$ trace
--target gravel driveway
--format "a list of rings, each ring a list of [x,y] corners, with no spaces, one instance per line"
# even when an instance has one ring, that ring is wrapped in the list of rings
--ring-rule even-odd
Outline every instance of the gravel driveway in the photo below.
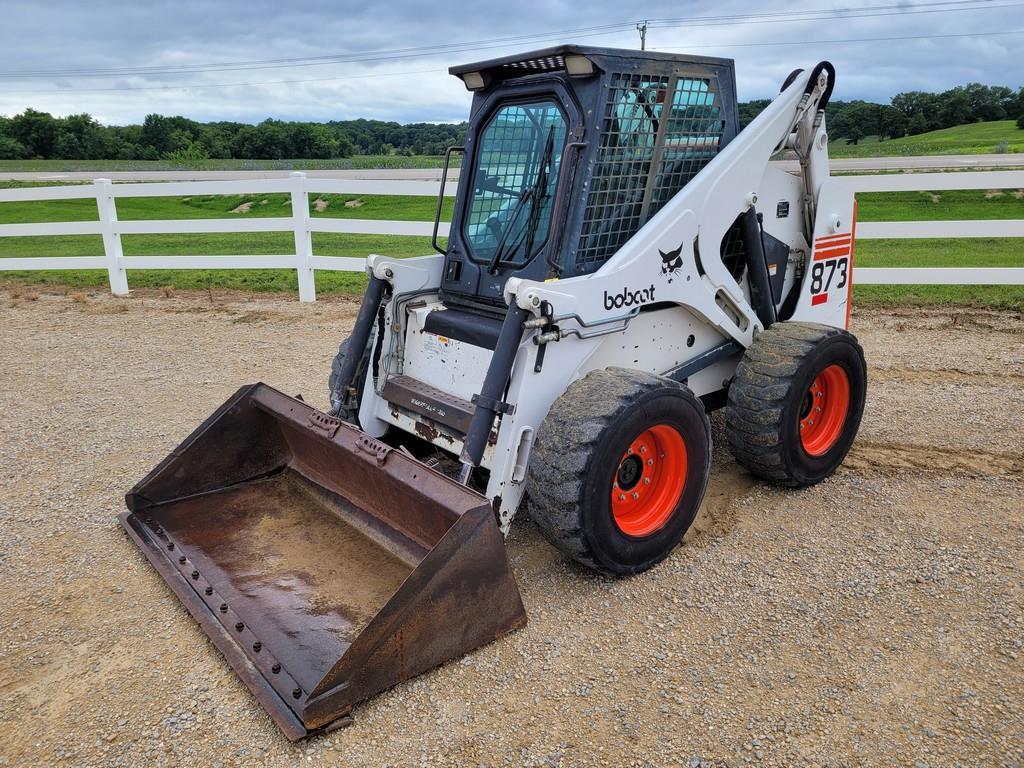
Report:
[[[323,407],[330,359],[358,308],[350,300],[301,305],[290,298],[140,295],[122,301],[102,294],[39,294],[9,285],[0,295],[0,766],[390,766],[1024,765],[1024,318],[1008,313],[929,311],[857,312],[853,321],[871,366],[868,405],[861,436],[845,466],[831,479],[809,491],[784,491],[753,481],[718,447],[708,497],[685,545],[654,571],[628,580],[606,580],[575,567],[547,545],[525,516],[515,524],[507,546],[531,621],[525,629],[356,707],[353,727],[294,745],[287,742],[116,523],[124,492],[242,383],[262,380]],[[724,445],[720,418],[714,418],[717,446]]]

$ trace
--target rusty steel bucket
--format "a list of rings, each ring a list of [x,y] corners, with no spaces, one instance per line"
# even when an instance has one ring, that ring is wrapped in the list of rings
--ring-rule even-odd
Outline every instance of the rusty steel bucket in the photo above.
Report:
[[[492,510],[482,496],[350,426],[262,383],[241,388],[126,496],[128,510],[119,516],[122,525],[290,740],[344,723],[355,703],[525,625],[526,616]]]

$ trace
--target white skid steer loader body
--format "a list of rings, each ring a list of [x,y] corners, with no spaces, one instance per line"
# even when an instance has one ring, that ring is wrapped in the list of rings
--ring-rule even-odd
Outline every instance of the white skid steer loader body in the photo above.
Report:
[[[541,318],[542,308],[549,307],[560,330],[558,339],[547,339],[546,362],[538,366],[540,329],[526,332],[517,352],[505,400],[512,408],[498,419],[480,464],[491,471],[486,492],[506,532],[523,496],[527,465],[535,435],[553,403],[573,381],[596,369],[617,366],[665,375],[732,340],[737,345],[733,353],[683,378],[698,397],[725,389],[744,350],[763,327],[751,302],[748,282],[738,283],[720,257],[720,243],[739,215],[754,206],[763,213],[762,230],[790,247],[782,296],[800,292],[792,319],[845,328],[848,322],[855,204],[851,192],[829,179],[824,113],[816,108],[829,83],[822,71],[814,84],[805,70],[594,274],[542,282],[510,278],[504,288],[505,299]],[[379,374],[365,377],[358,416],[363,431],[380,438],[390,426],[415,434],[458,456],[463,436],[394,406],[381,394],[388,376],[405,375],[467,402],[480,390],[492,352],[423,331],[423,317],[437,307],[443,255],[404,259],[370,256],[368,269],[392,287],[392,299],[386,304],[382,338]],[[786,148],[797,151],[803,169],[798,176],[768,165],[773,153]],[[640,314],[640,306],[656,303],[667,307]]]

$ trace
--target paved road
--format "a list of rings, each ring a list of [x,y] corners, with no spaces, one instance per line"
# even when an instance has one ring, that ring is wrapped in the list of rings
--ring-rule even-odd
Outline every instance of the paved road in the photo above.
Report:
[[[1024,167],[1024,154],[1012,154],[947,155],[927,156],[860,158],[833,158],[830,162],[831,170],[838,171],[919,170],[942,169],[983,169],[1017,167]],[[782,161],[777,164],[787,170],[795,170],[799,167],[797,161]]]
[[[981,155],[958,155],[832,159],[831,166],[833,171],[874,170],[910,170],[1024,167],[1024,154],[985,154]],[[159,171],[31,172],[0,172],[0,179],[31,181],[77,181],[107,178],[118,181],[158,181],[225,180],[255,178],[280,178],[290,176],[290,171],[257,170],[253,171]],[[441,169],[427,169],[314,170],[305,172],[311,177],[349,179],[439,181]],[[798,166],[795,161],[782,161],[776,164],[787,170],[796,170]],[[456,178],[459,169],[452,169],[451,177]]]

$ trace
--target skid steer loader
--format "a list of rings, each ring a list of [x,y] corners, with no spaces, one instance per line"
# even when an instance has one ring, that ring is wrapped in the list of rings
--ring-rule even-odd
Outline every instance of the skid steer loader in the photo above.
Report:
[[[702,502],[710,467],[709,411],[724,406],[727,441],[738,462],[760,477],[797,488],[823,480],[843,461],[859,427],[867,386],[863,352],[848,331],[856,205],[849,191],[829,179],[824,112],[836,76],[829,62],[793,72],[774,101],[740,133],[731,60],[575,46],[563,46],[450,69],[474,94],[466,144],[447,153],[464,153],[447,243],[435,221],[435,255],[404,259],[368,257],[369,283],[352,334],[341,346],[330,376],[330,413],[260,384],[243,387],[129,493],[122,524],[289,738],[346,723],[353,704],[525,624],[524,611],[501,537],[527,497],[530,514],[550,541],[570,557],[605,574],[632,574],[651,568],[677,547]],[[781,149],[795,152],[801,169],[794,176],[768,164]]]

